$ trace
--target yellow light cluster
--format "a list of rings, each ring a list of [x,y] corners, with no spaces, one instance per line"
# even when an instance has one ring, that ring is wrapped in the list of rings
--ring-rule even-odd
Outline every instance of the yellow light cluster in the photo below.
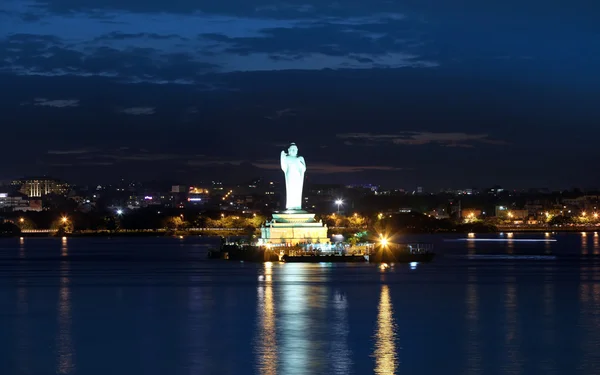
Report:
[[[223,200],[225,200],[234,192],[231,190],[229,190],[225,195],[223,198]]]
[[[204,189],[195,187],[193,187],[190,189],[190,193],[193,194],[209,194],[209,190],[208,189]]]

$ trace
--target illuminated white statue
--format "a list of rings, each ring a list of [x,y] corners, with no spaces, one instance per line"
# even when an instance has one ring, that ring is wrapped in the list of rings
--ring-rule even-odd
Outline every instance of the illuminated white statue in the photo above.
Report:
[[[286,187],[286,210],[301,210],[302,202],[302,195],[304,176],[306,169],[306,164],[304,159],[302,156],[298,156],[298,147],[293,143],[289,146],[287,155],[285,151],[281,151],[281,167],[285,175]]]

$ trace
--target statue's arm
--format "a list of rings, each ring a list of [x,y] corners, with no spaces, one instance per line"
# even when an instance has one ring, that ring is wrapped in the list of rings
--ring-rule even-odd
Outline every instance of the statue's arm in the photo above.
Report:
[[[303,174],[306,170],[306,164],[305,160],[301,155],[299,158],[299,162],[301,166],[301,167]]]
[[[287,165],[286,156],[287,156],[285,151],[283,151],[281,152],[280,161],[281,167],[284,173],[285,172],[287,171]]]

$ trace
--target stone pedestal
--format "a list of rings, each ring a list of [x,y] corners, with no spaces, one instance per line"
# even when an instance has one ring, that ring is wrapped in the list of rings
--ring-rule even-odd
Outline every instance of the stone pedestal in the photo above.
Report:
[[[327,226],[320,221],[315,220],[315,215],[307,212],[298,210],[299,211],[286,211],[272,214],[272,220],[266,222],[261,228],[261,237],[259,243],[263,245],[271,244],[272,245],[286,245],[309,244],[328,244],[329,240],[327,233]]]

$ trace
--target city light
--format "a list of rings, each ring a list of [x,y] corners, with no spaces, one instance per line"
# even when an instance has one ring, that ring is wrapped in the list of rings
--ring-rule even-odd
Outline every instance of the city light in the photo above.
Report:
[[[68,222],[68,218],[65,216],[64,215],[61,219],[62,223],[66,223]]]
[[[337,199],[335,202],[335,203],[337,206],[337,211],[339,215],[340,207],[344,203],[342,199]]]
[[[117,215],[122,215],[123,214],[123,210],[121,209],[119,209],[116,211]]]
[[[387,247],[388,243],[388,239],[384,237],[383,236],[380,240],[380,243],[382,247]]]

